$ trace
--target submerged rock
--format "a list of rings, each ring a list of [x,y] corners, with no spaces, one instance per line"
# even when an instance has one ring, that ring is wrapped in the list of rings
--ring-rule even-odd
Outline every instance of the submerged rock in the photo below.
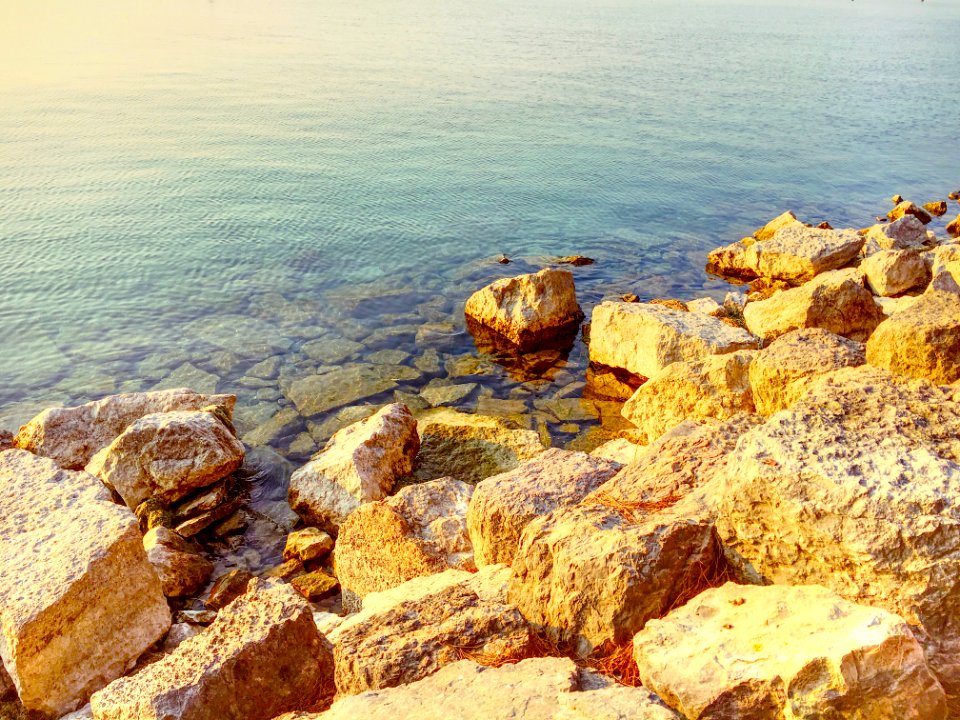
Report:
[[[903,250],[886,250],[877,252],[867,257],[860,266],[860,270],[864,273],[868,286],[875,295],[890,297],[901,294],[918,286],[924,286],[930,281],[930,271],[925,261],[918,251],[911,249]]]
[[[420,377],[420,372],[411,367],[387,365],[363,364],[342,367],[317,375],[312,375],[295,380],[284,388],[284,393],[297,408],[300,414],[305,417],[310,417],[375,396],[396,388],[399,380],[413,380]]]

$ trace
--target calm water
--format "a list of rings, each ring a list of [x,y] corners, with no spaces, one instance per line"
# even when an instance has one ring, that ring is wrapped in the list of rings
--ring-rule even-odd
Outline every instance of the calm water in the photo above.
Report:
[[[581,344],[536,383],[480,359],[463,329],[462,303],[473,290],[497,276],[536,269],[554,256],[581,253],[599,261],[575,272],[585,311],[605,295],[635,292],[643,297],[721,295],[724,287],[701,271],[706,250],[739,237],[788,207],[807,220],[868,225],[895,191],[922,203],[960,187],[960,4],[954,0],[574,1],[304,0],[102,0],[87,2],[0,0],[0,427],[12,428],[46,404],[75,402],[118,391],[184,384],[240,394],[239,424],[249,433],[292,405],[284,393],[293,381],[343,363],[385,363],[407,399],[429,382],[480,383],[458,404],[493,411],[542,410],[539,421],[561,445],[597,421],[592,410],[565,415],[542,408],[556,394],[577,396],[586,352]],[[329,432],[330,413],[280,422],[259,439],[296,460]],[[504,268],[490,259],[501,252],[517,260]],[[365,399],[382,403],[392,392]]]

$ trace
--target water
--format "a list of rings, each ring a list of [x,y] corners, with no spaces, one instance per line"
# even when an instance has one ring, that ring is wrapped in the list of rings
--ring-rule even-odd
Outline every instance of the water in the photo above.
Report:
[[[807,220],[863,227],[899,192],[922,203],[960,187],[960,42],[960,4],[952,0],[716,0],[466,1],[186,0],[102,0],[90,2],[0,0],[0,369],[0,428],[14,429],[41,407],[167,384],[187,384],[239,394],[238,425],[250,433],[292,404],[285,394],[294,380],[342,363],[386,362],[408,400],[431,380],[480,383],[459,405],[509,413],[526,406],[557,445],[583,438],[605,408],[591,408],[570,420],[542,408],[557,395],[577,397],[586,355],[581,343],[534,382],[489,362],[472,362],[475,350],[463,327],[462,303],[471,292],[497,276],[536,269],[555,256],[580,253],[597,259],[595,266],[574,269],[585,312],[605,295],[721,296],[725,286],[702,272],[707,250],[740,237],[788,207]],[[335,425],[333,411],[287,423],[262,440],[294,461],[307,456]],[[491,261],[501,252],[517,260],[506,267]],[[395,396],[389,391],[362,402],[381,403]]]

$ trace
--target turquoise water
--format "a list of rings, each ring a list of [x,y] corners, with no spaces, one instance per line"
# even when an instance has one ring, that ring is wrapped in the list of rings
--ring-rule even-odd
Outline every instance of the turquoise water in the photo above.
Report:
[[[497,276],[536,269],[557,255],[585,254],[598,263],[574,271],[585,312],[604,295],[721,296],[725,286],[702,271],[706,250],[737,238],[788,208],[806,220],[861,227],[885,210],[894,191],[924,203],[960,187],[960,4],[952,0],[768,0],[764,2],[625,0],[530,2],[254,0],[106,0],[84,3],[0,1],[0,338],[0,426],[12,429],[45,404],[78,402],[112,392],[186,383],[240,395],[240,426],[249,433],[292,405],[288,384],[340,364],[384,363],[407,399],[429,382],[478,383],[459,406],[540,411],[543,400],[578,396],[586,349],[580,344],[535,383],[470,357],[476,354],[462,324],[462,303],[471,292]],[[295,459],[323,440],[333,411],[284,423],[260,440]],[[540,423],[563,444],[597,421],[588,409],[572,418],[544,411]],[[394,396],[392,390],[360,400],[376,404]],[[491,261],[501,252],[516,260],[506,267]]]

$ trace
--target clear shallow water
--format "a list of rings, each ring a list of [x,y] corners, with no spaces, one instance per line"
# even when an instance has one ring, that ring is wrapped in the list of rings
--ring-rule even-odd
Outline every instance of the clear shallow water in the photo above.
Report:
[[[870,223],[896,191],[919,202],[941,198],[960,184],[960,42],[960,3],[944,0],[687,1],[388,2],[132,0],[27,3],[0,0],[0,338],[0,426],[12,429],[45,404],[73,402],[166,383],[238,393],[240,426],[249,433],[289,407],[289,383],[341,363],[386,363],[408,397],[432,380],[480,383],[459,405],[511,413],[561,395],[577,396],[586,354],[581,343],[539,383],[521,383],[497,365],[468,361],[475,352],[463,328],[462,303],[471,292],[497,276],[537,269],[552,256],[582,253],[599,262],[574,271],[585,312],[604,295],[695,297],[725,288],[702,272],[706,250],[738,238],[788,208],[804,219],[859,227]],[[294,459],[307,455],[329,430],[329,412],[281,424],[265,441]],[[594,422],[603,408],[566,417],[543,410],[541,421],[560,445]],[[519,261],[504,268],[490,259],[502,252]],[[279,359],[253,377],[250,368],[271,356]],[[393,391],[366,399],[382,403]]]

